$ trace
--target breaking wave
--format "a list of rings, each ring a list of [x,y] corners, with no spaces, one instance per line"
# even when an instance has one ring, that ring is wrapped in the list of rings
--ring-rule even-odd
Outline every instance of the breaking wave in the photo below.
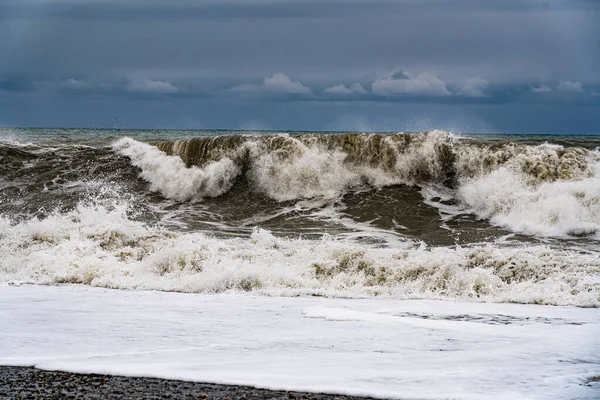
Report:
[[[315,134],[254,136],[217,136],[157,143],[153,146],[125,137],[112,145],[116,151],[130,158],[133,165],[141,169],[141,177],[150,183],[150,189],[177,201],[200,201],[204,198],[220,196],[228,191],[239,181],[245,181],[251,190],[279,202],[319,197],[333,199],[356,190],[401,185],[417,185],[430,188],[441,187],[457,202],[457,210],[472,213],[497,225],[519,232],[541,236],[583,236],[600,238],[600,152],[581,148],[546,144],[531,145],[477,141],[438,131],[419,134],[354,134],[332,135]]]
[[[485,141],[436,131],[419,134],[303,134],[207,136],[193,139],[147,143],[132,138],[71,142],[65,139],[36,143],[0,142],[0,282],[46,284],[76,283],[110,288],[212,293],[234,291],[287,296],[310,295],[357,298],[375,296],[528,303],[600,307],[600,152],[596,149],[564,144]]]
[[[287,239],[276,237],[266,230],[255,229],[249,238],[218,239],[201,233],[174,232],[160,227],[152,227],[131,219],[127,203],[116,202],[108,204],[82,204],[70,212],[14,224],[5,218],[0,220],[0,281],[16,284],[28,283],[47,284],[75,283],[110,288],[212,293],[234,291],[245,291],[263,294],[288,296],[311,295],[338,297],[388,296],[395,298],[420,298],[527,303],[600,307],[600,261],[595,253],[569,250],[559,250],[544,246],[497,247],[492,244],[463,247],[430,247],[407,243],[404,248],[378,248],[325,236],[321,240]]]

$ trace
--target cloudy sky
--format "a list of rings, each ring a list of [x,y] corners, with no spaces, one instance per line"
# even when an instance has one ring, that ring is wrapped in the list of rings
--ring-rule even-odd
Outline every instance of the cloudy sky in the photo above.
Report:
[[[246,129],[416,131],[436,128],[461,132],[600,133],[600,0],[168,0],[0,0],[0,126],[57,126],[64,127]]]

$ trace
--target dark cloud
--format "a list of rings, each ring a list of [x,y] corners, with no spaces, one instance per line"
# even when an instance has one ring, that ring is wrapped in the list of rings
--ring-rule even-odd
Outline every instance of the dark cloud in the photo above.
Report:
[[[162,79],[190,77],[228,80],[243,75],[256,78],[281,70],[305,80],[343,76],[359,78],[366,74],[385,74],[399,66],[415,71],[430,69],[462,78],[481,76],[486,79],[515,80],[543,75],[557,79],[590,79],[597,76],[600,58],[596,40],[598,31],[594,14],[576,9],[544,11],[540,6],[534,11],[524,5],[536,2],[512,1],[453,1],[451,6],[439,1],[302,1],[192,2],[179,0],[170,2],[120,2],[113,1],[63,2],[13,2],[20,11],[5,12],[5,22],[0,25],[0,34],[7,39],[0,43],[1,54],[13,54],[0,67],[13,72],[87,74],[132,74],[140,70],[151,70],[163,74]],[[216,14],[238,16],[234,19],[217,18]],[[257,16],[265,17],[264,21],[256,21]],[[295,18],[282,17],[282,12]],[[116,17],[107,20],[107,13]]]
[[[25,2],[18,0],[5,0],[2,5],[0,19],[39,18],[57,18],[105,20],[139,20],[148,19],[164,21],[166,19],[268,19],[295,18],[304,19],[343,18],[352,14],[393,14],[417,12],[430,12],[442,9],[448,14],[463,13],[465,9],[475,12],[524,12],[557,11],[592,11],[600,9],[600,4],[595,0],[560,0],[538,1],[508,0],[495,1],[465,0],[455,0],[453,6],[448,6],[447,0],[288,0],[279,1],[251,0],[218,1],[214,0],[194,1],[179,0],[167,2],[156,0],[130,0],[126,2],[118,0],[87,1],[59,0],[52,1],[32,0]]]
[[[197,122],[195,104],[212,111],[211,121],[218,122],[218,117],[241,112],[235,107],[254,107],[256,115],[238,123],[242,126],[278,124],[271,121],[270,110],[287,115],[305,111],[303,125],[331,124],[317,107],[344,114],[342,104],[353,109],[354,116],[371,115],[377,109],[399,112],[395,107],[437,108],[437,115],[446,115],[441,108],[462,107],[464,118],[490,118],[491,112],[474,111],[477,107],[509,113],[508,103],[526,107],[598,107],[600,76],[600,2],[589,0],[557,0],[537,1],[511,0],[395,0],[206,0],[202,1],[114,0],[29,0],[0,0],[0,87],[6,104],[12,101],[5,96],[26,96],[49,121],[69,121],[72,117],[70,99],[77,98],[78,122],[97,121],[98,104],[140,104],[131,107],[129,121],[146,118],[158,127],[161,114],[167,122],[179,118]],[[159,104],[169,110],[176,103],[178,112],[142,112],[140,106],[154,107]],[[0,110],[0,123],[13,119],[6,107]],[[56,112],[49,117],[40,104],[51,103]],[[263,108],[253,105],[257,102],[269,105]],[[10,106],[15,117],[21,112]],[[513,116],[529,114],[511,111]]]
[[[10,78],[2,79],[0,76],[0,90],[15,92],[30,92],[35,90],[34,85],[29,80],[21,78]]]
[[[393,4],[388,1],[325,1],[321,0],[289,1],[204,1],[200,2],[178,1],[169,2],[157,1],[109,1],[94,1],[83,2],[63,1],[56,1],[51,4],[35,4],[36,2],[25,3],[16,1],[6,3],[4,7],[4,15],[14,19],[31,18],[41,18],[111,20],[144,20],[187,19],[198,20],[231,19],[312,18],[320,19],[327,18],[338,18],[348,14],[357,13],[372,12],[377,9],[393,8]]]

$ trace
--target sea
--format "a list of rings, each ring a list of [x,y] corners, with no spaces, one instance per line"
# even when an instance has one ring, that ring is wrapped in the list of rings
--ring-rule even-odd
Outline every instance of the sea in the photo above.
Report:
[[[409,133],[1,128],[0,133],[0,321],[11,322],[0,364],[33,365],[84,372],[119,373],[365,395],[428,398],[592,398],[600,394],[600,161],[600,136],[464,134],[436,131]],[[123,332],[101,347],[118,346],[108,355],[89,347],[90,340],[105,343],[101,334],[79,332],[82,319],[73,307],[89,310],[85,322],[103,331]],[[203,347],[201,359],[212,360],[204,370],[184,349],[197,349],[198,341],[214,343],[221,352]],[[152,361],[124,361],[124,354],[144,354],[165,347]],[[231,329],[210,333],[198,319],[214,327],[220,314]],[[272,360],[286,356],[301,369],[284,374],[285,367]],[[167,366],[155,367],[168,351],[178,354]],[[128,342],[137,352],[118,342],[130,332],[139,333]],[[159,313],[171,330],[151,319]],[[303,339],[302,352],[289,343]],[[254,346],[257,353],[237,360]],[[255,370],[259,360],[272,367]],[[35,327],[44,326],[44,332],[31,336]],[[190,340],[179,344],[176,331]],[[178,343],[173,350],[165,336]],[[72,325],[65,331],[65,317]]]

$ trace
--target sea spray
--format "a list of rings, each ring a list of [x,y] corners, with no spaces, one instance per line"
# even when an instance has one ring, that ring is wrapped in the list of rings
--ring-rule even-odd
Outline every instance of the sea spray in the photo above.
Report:
[[[95,204],[80,205],[75,211],[14,224],[5,218],[0,220],[0,281],[12,283],[54,284],[75,283],[109,288],[211,293],[249,291],[261,294],[290,296],[307,295],[355,298],[382,296],[402,299],[415,298],[528,303],[590,307],[600,307],[600,260],[595,253],[555,249],[547,246],[510,247],[487,244],[464,247],[432,247],[408,243],[402,248],[380,248],[326,236],[320,240],[278,238],[265,230],[257,229],[247,238],[219,239],[203,233],[174,232],[160,227],[150,227],[129,217],[126,203],[109,206]]]
[[[142,169],[141,177],[151,183],[151,188],[174,200],[200,199],[207,196],[217,196],[230,189],[241,174],[249,183],[251,189],[279,202],[318,197],[337,199],[346,193],[365,187],[378,188],[395,185],[444,186],[453,190],[452,197],[479,217],[517,232],[546,236],[600,236],[600,154],[590,150],[545,144],[534,146],[510,143],[488,144],[465,139],[445,132],[434,131],[417,135],[400,134],[286,135],[249,137],[237,136],[211,137],[159,143],[158,147],[176,156],[169,156],[144,143],[129,139],[122,139],[113,146],[119,153],[132,157],[132,163]],[[186,169],[182,160],[191,165]]]
[[[533,139],[509,141],[475,139],[437,131],[418,134],[310,134],[210,135],[186,140],[141,140],[142,134],[130,131],[131,137],[72,141],[62,139],[0,143],[0,281],[12,283],[58,284],[71,283],[123,289],[146,289],[201,293],[249,291],[256,294],[298,296],[421,298],[530,303],[599,307],[600,154],[588,146],[544,143]]]
[[[179,201],[200,200],[204,197],[216,197],[228,191],[233,185],[234,178],[239,174],[239,170],[231,159],[225,157],[217,161],[206,164],[203,168],[193,166],[188,169],[180,158],[168,156],[163,152],[152,146],[129,138],[122,138],[113,147],[122,154],[129,157],[133,165],[141,169],[140,177],[151,183],[150,189],[161,192],[165,196]]]

